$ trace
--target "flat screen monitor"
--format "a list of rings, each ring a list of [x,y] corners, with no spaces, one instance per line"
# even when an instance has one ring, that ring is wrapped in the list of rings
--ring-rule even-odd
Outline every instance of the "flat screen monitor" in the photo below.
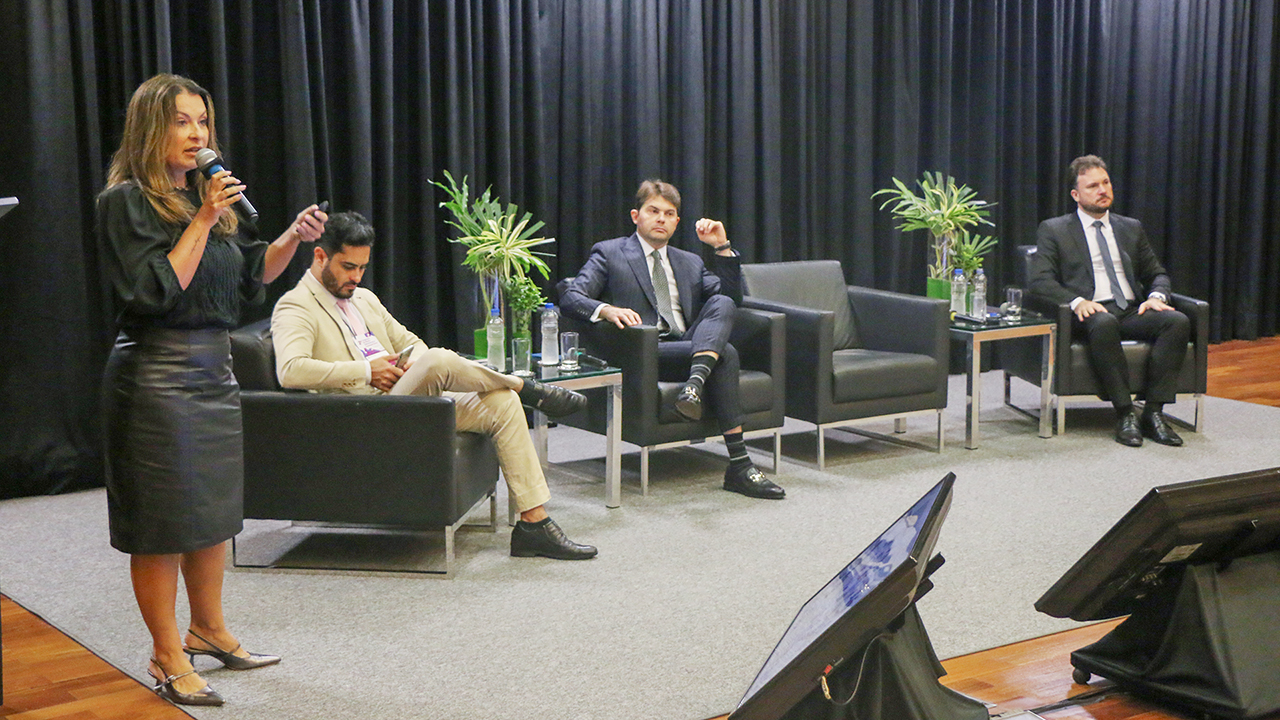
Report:
[[[777,720],[815,688],[824,672],[859,654],[873,638],[884,632],[911,604],[923,579],[949,505],[955,476],[949,473],[818,591],[799,610],[730,717],[730,720]]]
[[[19,204],[17,197],[0,197],[0,217],[2,217]]]
[[[1052,616],[1083,621],[1095,621],[1131,614],[1151,592],[1177,577],[1185,565],[1219,561],[1280,549],[1280,467],[1154,487],[1141,499],[1034,604],[1037,610]]]

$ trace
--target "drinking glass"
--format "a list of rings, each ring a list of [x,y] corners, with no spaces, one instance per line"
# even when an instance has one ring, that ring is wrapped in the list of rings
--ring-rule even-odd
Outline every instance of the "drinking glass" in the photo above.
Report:
[[[561,359],[558,367],[563,370],[577,370],[579,367],[578,354],[579,356],[579,334],[576,332],[564,332],[560,334],[560,355]]]
[[[1006,291],[1006,301],[1001,307],[1001,312],[1003,317],[1010,320],[1016,320],[1020,319],[1022,309],[1023,289],[1016,287],[1009,287]]]
[[[517,337],[512,340],[512,366],[514,375],[522,377],[533,377],[534,373],[531,370],[531,351],[532,343],[531,338],[525,337]]]

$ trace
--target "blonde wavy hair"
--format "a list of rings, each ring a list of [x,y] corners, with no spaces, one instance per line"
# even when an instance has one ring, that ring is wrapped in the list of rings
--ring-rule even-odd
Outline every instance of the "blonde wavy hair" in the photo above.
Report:
[[[204,101],[208,122],[208,148],[218,152],[214,106],[209,93],[191,79],[173,74],[159,74],[143,82],[135,91],[128,106],[121,145],[114,155],[108,173],[107,188],[130,181],[136,184],[163,220],[168,223],[183,225],[190,223],[198,210],[174,188],[166,160],[171,140],[171,131],[177,113],[176,98],[183,93],[198,95]],[[214,231],[231,236],[238,229],[238,219],[235,212],[224,212],[218,221]],[[203,201],[209,182],[202,173],[192,171],[188,177]]]

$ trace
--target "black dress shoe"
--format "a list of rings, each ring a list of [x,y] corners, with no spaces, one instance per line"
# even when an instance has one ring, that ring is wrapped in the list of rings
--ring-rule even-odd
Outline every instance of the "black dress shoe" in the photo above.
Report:
[[[1135,410],[1131,409],[1120,417],[1116,424],[1115,438],[1118,443],[1128,446],[1139,447],[1143,444],[1143,434],[1139,427],[1139,420]]]
[[[724,489],[742,494],[749,497],[763,499],[783,499],[785,495],[785,490],[771,481],[757,468],[753,465],[749,465],[745,469],[737,470],[731,465],[726,471],[723,485]]]
[[[682,389],[674,404],[674,408],[677,414],[688,421],[699,421],[702,416],[702,403],[699,388],[692,384],[686,384]]]
[[[595,557],[598,551],[594,546],[579,544],[569,540],[559,526],[550,517],[535,523],[518,521],[512,532],[510,556],[515,557],[531,557],[540,556],[554,559],[571,560],[583,560]]]
[[[233,653],[242,646],[238,645],[230,651],[223,650],[213,643],[189,629],[188,633],[209,647],[207,649],[195,648],[188,645],[184,647],[184,651],[194,663],[194,655],[205,655],[213,657],[230,670],[250,670],[278,663],[282,660],[280,656],[253,653],[249,653],[247,657],[238,656]]]
[[[1157,443],[1168,446],[1179,447],[1183,445],[1183,441],[1168,423],[1163,413],[1158,412],[1144,412],[1140,422],[1142,435]]]
[[[527,406],[539,410],[552,419],[567,416],[585,409],[587,405],[587,398],[582,394],[559,386],[547,384],[525,378],[523,387],[518,393],[522,403]]]
[[[152,689],[159,696],[175,704],[193,706],[221,706],[225,704],[224,698],[207,684],[199,691],[192,693],[184,693],[177,690],[173,685],[174,681],[195,673],[195,669],[175,675],[169,675],[154,657],[147,671],[149,676],[157,683]],[[152,671],[153,666],[159,674]]]

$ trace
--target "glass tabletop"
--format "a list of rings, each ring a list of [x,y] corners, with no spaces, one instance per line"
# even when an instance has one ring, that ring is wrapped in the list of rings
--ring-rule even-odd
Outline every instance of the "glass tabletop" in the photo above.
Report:
[[[980,332],[986,330],[990,330],[1025,327],[1054,324],[1056,320],[1025,309],[1017,319],[1002,317],[994,318],[984,322],[964,316],[956,315],[952,317],[949,327],[953,330],[968,332]]]
[[[622,372],[620,368],[607,365],[601,365],[591,362],[580,362],[577,370],[564,369],[557,365],[544,366],[540,365],[541,353],[532,353],[532,370],[536,379],[544,381],[565,380],[605,376]],[[485,358],[468,354],[463,354],[464,357],[485,364]]]
[[[577,370],[566,370],[557,365],[544,366],[540,364],[541,353],[534,353],[532,357],[532,369],[537,379],[547,381],[561,379],[572,379],[602,376],[621,372],[620,368],[607,365],[601,365],[590,362],[580,362]]]

